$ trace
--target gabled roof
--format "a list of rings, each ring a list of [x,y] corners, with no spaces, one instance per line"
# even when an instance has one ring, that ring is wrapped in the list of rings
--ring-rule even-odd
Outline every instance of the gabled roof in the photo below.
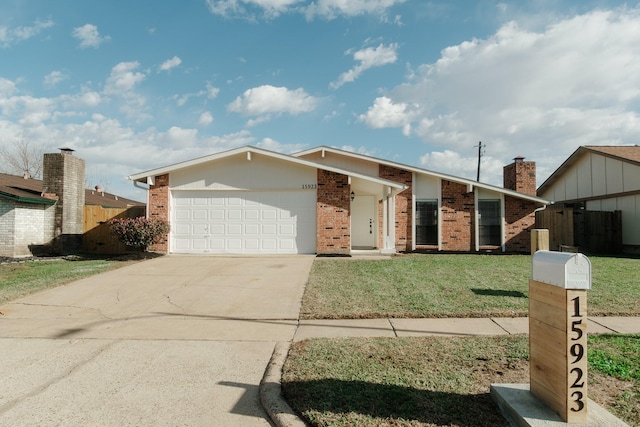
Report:
[[[297,157],[319,152],[326,151],[358,159],[394,167],[408,171],[431,176],[469,186],[472,186],[497,192],[510,196],[527,200],[546,205],[550,204],[550,201],[531,195],[526,194],[480,182],[469,179],[438,172],[403,164],[343,150],[327,146],[321,146],[292,154]]]
[[[314,168],[334,172],[380,184],[389,186],[393,188],[401,190],[406,188],[406,185],[389,180],[377,177],[373,177],[363,174],[307,160],[293,156],[279,153],[252,146],[244,146],[238,148],[225,151],[182,162],[146,171],[128,176],[127,178],[135,182],[149,183],[156,176],[174,172],[195,166],[219,160],[239,154],[247,154],[249,157],[252,153],[264,156]]]
[[[548,190],[567,170],[571,169],[580,158],[588,153],[593,153],[624,162],[640,166],[640,146],[581,146],[569,156],[545,181],[538,189],[536,193],[541,194]]]
[[[43,181],[9,174],[0,173],[0,197],[7,199],[25,203],[44,204],[48,205],[55,204],[55,200],[42,196]],[[129,199],[120,197],[114,194],[87,189],[85,189],[85,205],[96,205],[119,208],[124,208],[134,206],[142,206],[145,204]]]

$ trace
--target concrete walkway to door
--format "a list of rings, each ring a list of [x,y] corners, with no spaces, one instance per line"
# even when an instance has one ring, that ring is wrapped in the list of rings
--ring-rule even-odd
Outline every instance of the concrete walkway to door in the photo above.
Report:
[[[259,402],[258,387],[277,342],[290,342],[295,334],[302,295],[314,256],[223,257],[219,256],[182,256],[172,255],[146,261],[49,290],[0,306],[0,375],[3,381],[0,396],[0,425],[89,425],[112,426],[140,425],[239,426],[264,426],[271,425]]]

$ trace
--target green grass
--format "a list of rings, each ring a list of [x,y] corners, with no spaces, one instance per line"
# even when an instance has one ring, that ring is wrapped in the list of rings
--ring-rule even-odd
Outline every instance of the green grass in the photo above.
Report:
[[[588,351],[589,369],[593,372],[598,372],[607,377],[614,378],[627,383],[627,387],[622,386],[620,392],[610,404],[611,411],[623,419],[632,420],[632,425],[640,425],[640,335],[589,335],[588,340]]]
[[[307,318],[444,317],[493,317],[526,316],[528,311],[528,283],[531,273],[531,255],[490,255],[410,254],[383,260],[325,259],[314,262],[303,300],[301,318]],[[592,289],[588,294],[588,311],[590,315],[640,315],[640,260],[627,258],[590,257],[592,264]]]
[[[120,261],[103,259],[83,258],[75,258],[71,260],[64,259],[41,261],[28,261],[17,263],[4,264],[0,265],[0,304],[49,288],[62,285],[89,276],[127,265],[131,261]]]
[[[294,343],[283,369],[283,393],[288,402],[313,426],[507,426],[489,395],[489,386],[493,383],[529,383],[527,336],[520,336],[448,338],[431,337],[409,338],[391,338],[319,339]],[[588,352],[590,372],[589,393],[606,400],[600,403],[631,425],[640,425],[640,381],[637,377],[639,336],[589,336]],[[607,366],[627,366],[625,360],[630,358],[632,367],[622,369],[635,372],[629,380],[612,382],[606,378],[608,370],[601,371],[601,359],[609,360]]]

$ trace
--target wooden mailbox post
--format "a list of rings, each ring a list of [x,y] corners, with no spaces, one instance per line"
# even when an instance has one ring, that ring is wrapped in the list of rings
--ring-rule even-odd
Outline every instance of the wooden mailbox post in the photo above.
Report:
[[[586,424],[587,420],[587,308],[586,291],[591,288],[591,264],[587,257],[579,253],[568,253],[539,251],[534,254],[532,264],[532,278],[529,285],[530,392],[560,415],[566,423]]]

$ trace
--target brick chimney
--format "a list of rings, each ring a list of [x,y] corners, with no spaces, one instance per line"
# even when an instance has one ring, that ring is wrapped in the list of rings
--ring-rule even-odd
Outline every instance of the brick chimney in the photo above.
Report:
[[[55,208],[54,229],[52,247],[53,251],[60,254],[67,254],[80,252],[82,248],[83,220],[85,199],[85,191],[84,187],[85,177],[85,161],[73,155],[73,149],[61,148],[61,153],[44,153],[43,168],[43,194],[55,194],[58,198]]]
[[[508,165],[503,168],[503,188],[530,195],[536,195],[536,167],[535,162],[530,162],[524,161],[525,157],[520,156],[513,158],[514,162]]]

